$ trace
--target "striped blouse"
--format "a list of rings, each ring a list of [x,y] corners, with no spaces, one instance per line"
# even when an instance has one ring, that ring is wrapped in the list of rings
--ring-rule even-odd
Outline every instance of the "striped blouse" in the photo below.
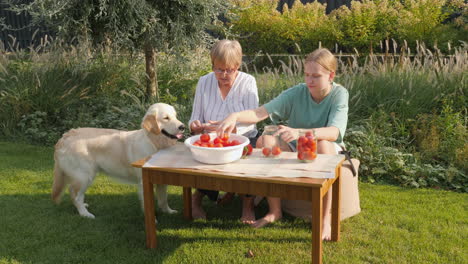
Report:
[[[259,102],[256,81],[254,77],[246,73],[239,71],[237,76],[227,96],[223,100],[218,84],[218,82],[213,72],[203,76],[199,80],[196,89],[192,113],[189,124],[196,120],[200,120],[203,124],[210,120],[214,121],[218,121],[222,120],[232,113],[250,109],[254,109],[258,107]],[[257,130],[255,125],[241,124],[237,124],[237,133],[251,138],[256,136]]]

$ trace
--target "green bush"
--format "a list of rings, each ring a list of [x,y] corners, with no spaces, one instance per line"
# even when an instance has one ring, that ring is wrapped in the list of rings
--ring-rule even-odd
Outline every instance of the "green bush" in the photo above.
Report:
[[[240,0],[238,1],[233,1],[234,7],[230,12],[229,16],[232,21],[230,24],[234,33],[241,36],[239,40],[243,48],[244,53],[254,53],[260,51],[267,51],[270,53],[280,53],[291,48],[294,43],[291,43],[287,36],[282,35],[286,28],[284,26],[281,15],[276,9],[277,5],[275,1],[263,0],[256,0],[248,1]]]
[[[346,141],[348,148],[352,153],[352,155],[361,161],[360,172],[361,179],[371,182],[384,182],[413,187],[431,187],[451,189],[459,191],[468,192],[468,178],[466,165],[454,164],[447,164],[438,160],[421,158],[418,152],[414,153],[414,147],[411,143],[413,139],[408,133],[411,123],[403,121],[399,118],[391,115],[383,111],[376,112],[367,119],[356,122],[347,130]],[[457,141],[460,143],[460,139],[451,135],[447,135],[446,141],[450,142]],[[430,132],[427,139],[432,143],[440,138],[433,138]],[[467,131],[465,126],[464,133],[465,143]],[[446,153],[437,153],[443,156]],[[455,154],[452,149],[451,153]]]
[[[228,34],[238,35],[247,54],[254,54],[259,52],[270,53],[307,53],[315,49],[320,45],[333,49],[337,47],[343,52],[353,52],[356,48],[360,53],[395,51],[388,40],[396,40],[399,46],[405,46],[414,50],[420,43],[425,43],[431,48],[440,49],[444,52],[450,52],[451,48],[463,45],[461,41],[467,41],[468,26],[466,22],[467,6],[459,0],[411,0],[407,1],[385,0],[372,1],[368,0],[351,2],[351,8],[343,6],[327,15],[325,5],[316,2],[305,4],[296,1],[290,9],[285,5],[281,14],[277,10],[277,2],[266,0],[234,0],[234,7],[229,14]],[[445,21],[451,15],[456,15],[460,12],[461,16],[451,21]]]
[[[411,0],[405,1],[404,7],[399,12],[399,18],[397,22],[397,35],[394,37],[400,41],[407,40],[410,46],[415,46],[417,41],[426,43],[429,46],[433,46],[438,39],[438,35],[434,34],[436,29],[447,16],[448,15],[444,13],[442,8],[446,2],[446,0]]]
[[[468,160],[468,132],[466,126],[466,111],[462,113],[453,111],[450,103],[446,103],[440,114],[423,114],[419,115],[415,122],[413,129],[413,134],[416,140],[417,153],[423,160],[430,161],[435,160],[447,166],[454,166],[468,171],[468,165],[466,161]]]
[[[331,16],[336,17],[336,22],[341,33],[341,37],[337,41],[342,45],[344,50],[351,50],[356,47],[359,50],[371,50],[381,41],[394,37],[397,29],[397,23],[401,6],[396,4],[391,5],[388,1],[372,1],[367,0],[363,1],[352,1],[350,9],[344,6],[332,12]]]

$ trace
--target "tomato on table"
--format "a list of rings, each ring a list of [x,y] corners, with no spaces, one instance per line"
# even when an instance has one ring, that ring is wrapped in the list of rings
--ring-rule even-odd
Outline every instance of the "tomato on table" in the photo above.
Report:
[[[271,153],[273,156],[277,156],[281,154],[282,151],[281,151],[280,147],[276,146],[272,148]]]
[[[264,147],[262,150],[263,155],[266,157],[268,157],[271,153],[271,149],[267,147]]]

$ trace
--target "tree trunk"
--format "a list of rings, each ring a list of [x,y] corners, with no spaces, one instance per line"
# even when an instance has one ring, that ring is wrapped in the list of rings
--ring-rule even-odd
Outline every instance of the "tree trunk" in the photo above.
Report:
[[[146,94],[148,98],[156,98],[157,101],[159,101],[158,86],[157,82],[156,61],[156,54],[154,48],[150,46],[152,45],[147,44],[145,47],[145,53],[146,69],[147,79]]]

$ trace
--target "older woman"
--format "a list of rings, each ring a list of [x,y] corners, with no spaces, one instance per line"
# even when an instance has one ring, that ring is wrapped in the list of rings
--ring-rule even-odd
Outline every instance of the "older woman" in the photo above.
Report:
[[[214,45],[210,53],[213,72],[201,77],[198,82],[196,90],[191,118],[189,122],[191,132],[195,134],[206,132],[211,132],[216,130],[216,125],[211,124],[211,121],[215,121],[222,120],[232,113],[257,108],[259,102],[256,82],[254,77],[238,70],[242,62],[242,51],[240,43],[234,40],[221,40]],[[207,195],[211,200],[216,201],[218,196],[218,191],[200,190],[196,190],[192,197],[192,214],[195,219],[199,218],[206,219],[206,214],[201,205],[203,197]],[[251,197],[243,197],[243,210],[241,220],[246,223],[251,223],[256,220],[253,211],[253,202]],[[241,134],[250,138],[251,142],[255,142],[255,138],[257,134],[256,126],[252,124],[237,123],[235,127],[237,134]]]

